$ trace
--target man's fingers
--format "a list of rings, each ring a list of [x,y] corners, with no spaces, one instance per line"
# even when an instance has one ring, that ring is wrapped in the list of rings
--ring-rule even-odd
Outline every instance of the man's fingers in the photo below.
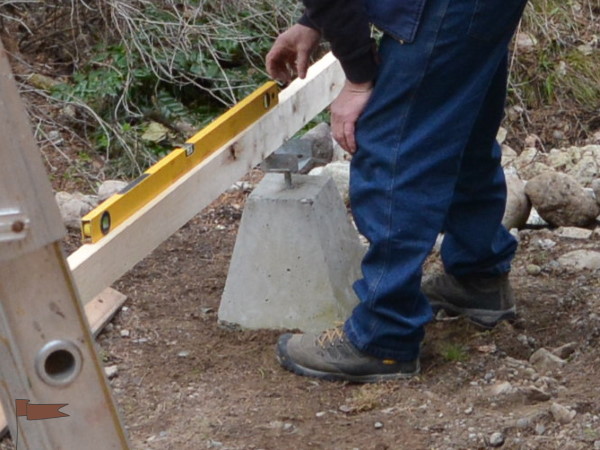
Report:
[[[309,53],[307,52],[299,52],[297,56],[296,63],[296,70],[299,77],[299,78],[303,79],[306,77],[309,61]]]
[[[355,123],[345,122],[343,125],[344,135],[346,146],[344,149],[351,154],[354,154],[356,150],[355,131]]]

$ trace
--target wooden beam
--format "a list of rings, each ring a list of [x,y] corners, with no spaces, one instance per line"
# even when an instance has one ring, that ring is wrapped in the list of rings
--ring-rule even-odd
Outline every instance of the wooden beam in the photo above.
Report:
[[[93,336],[96,337],[116,313],[123,304],[127,297],[123,294],[111,288],[106,288],[104,291],[85,305],[85,312]],[[8,431],[8,424],[4,412],[0,406],[0,438],[4,436]]]
[[[213,154],[206,160],[177,181],[98,243],[84,245],[67,259],[84,304],[124,274],[194,216],[218,197],[224,191],[289,139],[315,116],[329,105],[340,91],[344,80],[344,75],[336,59],[329,53],[310,68],[306,80],[296,80],[280,93],[278,105],[272,110]]]

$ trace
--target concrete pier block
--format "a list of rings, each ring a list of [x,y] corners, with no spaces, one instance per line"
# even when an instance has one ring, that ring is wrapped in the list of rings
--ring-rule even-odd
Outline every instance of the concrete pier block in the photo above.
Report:
[[[247,200],[240,226],[218,315],[221,322],[240,326],[244,328],[295,329],[306,331],[320,331],[346,319],[358,301],[351,284],[360,277],[360,262],[366,250],[359,241],[358,234],[348,219],[345,207],[331,177],[293,175],[293,188],[286,189],[283,175],[268,173]]]

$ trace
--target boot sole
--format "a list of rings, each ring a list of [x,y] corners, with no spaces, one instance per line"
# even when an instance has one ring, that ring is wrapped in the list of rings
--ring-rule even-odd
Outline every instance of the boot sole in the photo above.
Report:
[[[393,380],[408,379],[416,375],[420,372],[420,365],[418,360],[416,363],[416,369],[412,372],[401,372],[382,374],[372,374],[358,375],[339,372],[329,372],[321,371],[309,368],[296,363],[286,356],[285,349],[281,348],[281,344],[278,344],[276,356],[279,363],[282,367],[298,375],[322,379],[328,381],[342,381],[358,383],[373,383]]]
[[[486,329],[493,329],[500,321],[510,321],[516,319],[516,307],[514,306],[505,310],[489,310],[481,309],[461,308],[449,303],[432,300],[430,300],[430,304],[435,314],[440,310],[443,310],[451,316],[463,316],[473,323]]]

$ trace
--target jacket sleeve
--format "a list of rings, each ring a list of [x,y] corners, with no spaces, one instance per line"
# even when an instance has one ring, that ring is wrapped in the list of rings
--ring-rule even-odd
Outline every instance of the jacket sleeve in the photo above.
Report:
[[[324,38],[330,42],[333,53],[340,62],[348,80],[358,83],[373,80],[376,74],[377,66],[374,41],[370,36],[370,29],[364,5],[364,0],[303,0],[306,10],[299,23],[312,28],[319,30]]]

